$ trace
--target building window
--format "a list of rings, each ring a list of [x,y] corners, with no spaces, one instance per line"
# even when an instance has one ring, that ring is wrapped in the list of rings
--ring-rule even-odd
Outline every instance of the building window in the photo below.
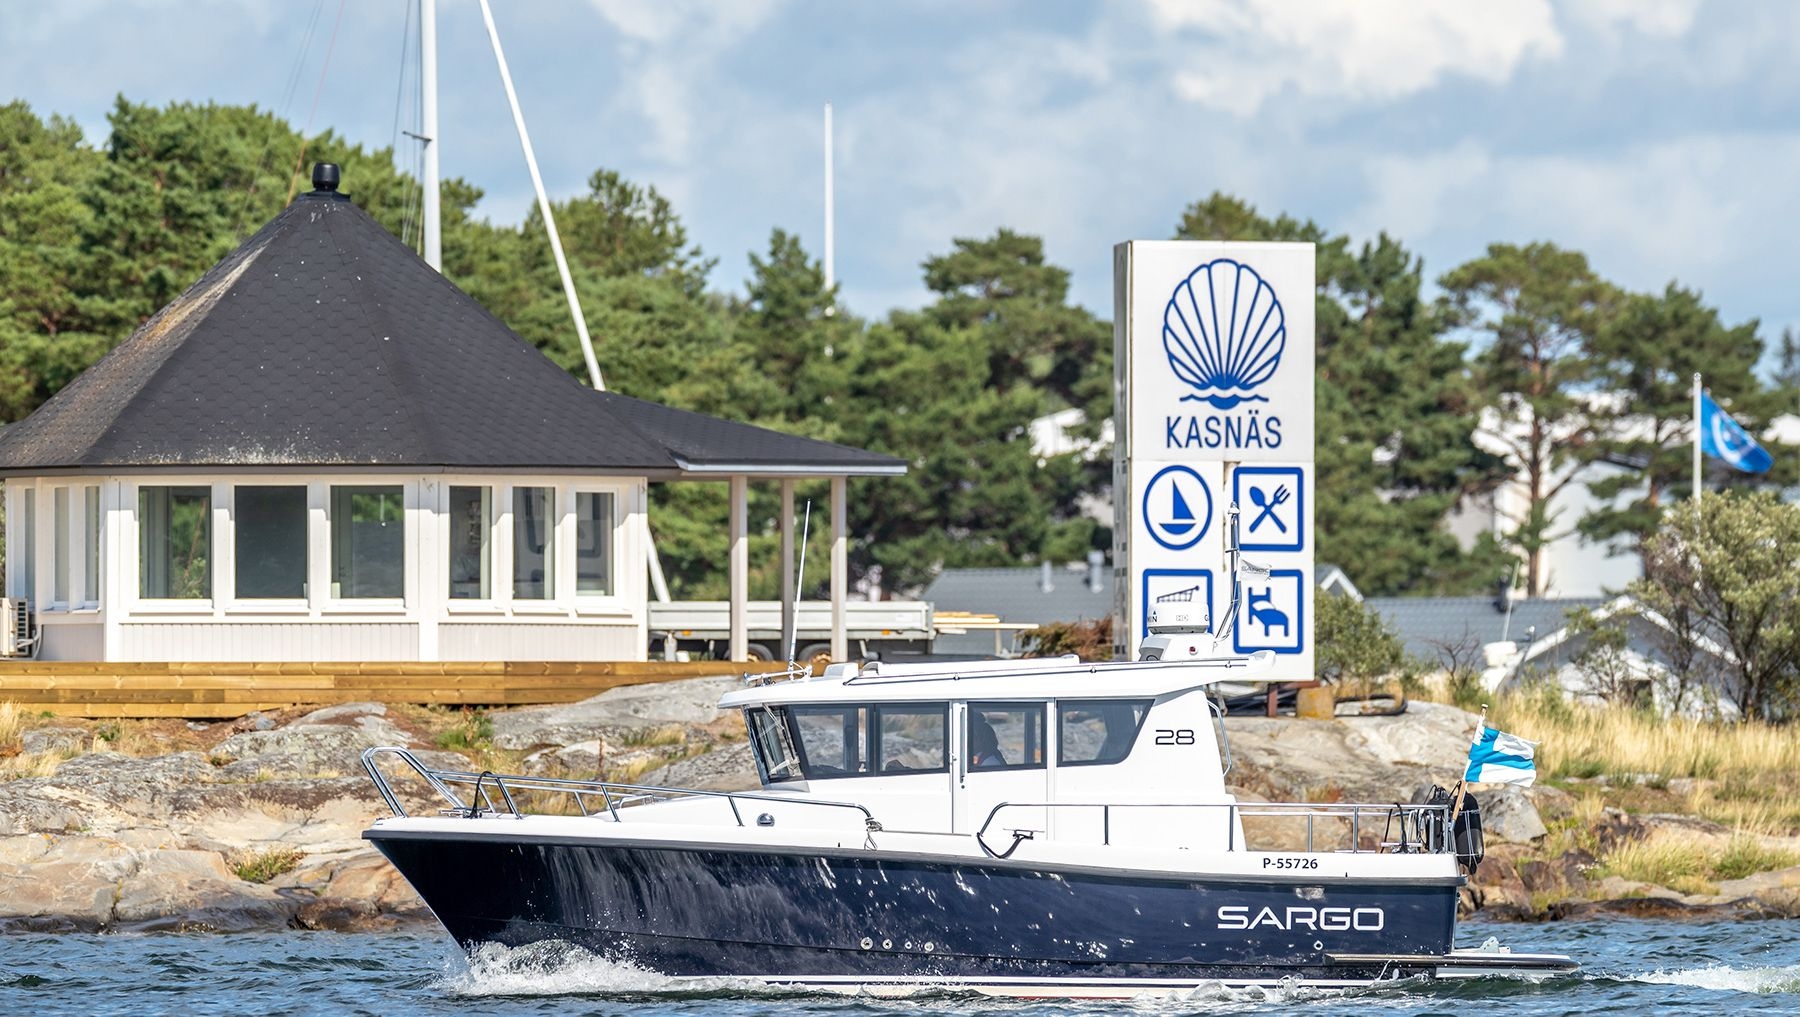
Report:
[[[555,490],[547,487],[515,487],[513,491],[513,598],[523,600],[548,600],[554,597],[554,554]]]
[[[70,602],[71,556],[70,489],[66,487],[53,488],[53,579],[52,602],[67,606]]]
[[[83,597],[86,604],[97,605],[100,599],[101,530],[100,486],[94,485],[84,488],[84,500],[85,548]]]
[[[401,485],[384,486],[332,486],[330,502],[332,597],[342,599],[401,599],[404,595],[404,499]]]
[[[211,597],[210,568],[210,534],[211,488],[204,486],[151,486],[139,488],[140,597],[147,599],[206,599]]]
[[[609,493],[577,492],[576,497],[576,552],[577,594],[594,596],[613,594],[611,575],[614,496]]]
[[[448,594],[451,599],[488,599],[492,597],[491,578],[492,490],[488,487],[471,487],[451,486],[449,490],[448,524],[449,584]]]
[[[236,595],[239,599],[305,599],[306,593],[308,532],[307,488],[303,486],[239,486],[234,489],[235,567]]]
[[[22,492],[22,545],[17,555],[20,567],[18,595],[35,603],[37,594],[35,589],[36,517],[35,507],[37,492],[35,488],[28,488]]]

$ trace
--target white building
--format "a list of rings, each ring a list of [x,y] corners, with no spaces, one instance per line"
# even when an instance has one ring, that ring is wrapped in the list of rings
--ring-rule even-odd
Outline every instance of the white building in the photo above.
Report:
[[[7,595],[29,601],[42,629],[41,657],[54,660],[161,661],[644,660],[647,649],[647,485],[654,480],[728,481],[734,504],[733,590],[740,617],[747,574],[744,501],[749,481],[831,477],[840,547],[845,477],[904,473],[900,460],[586,389],[430,268],[334,188],[303,196],[32,416],[0,431],[0,475],[5,478]]]

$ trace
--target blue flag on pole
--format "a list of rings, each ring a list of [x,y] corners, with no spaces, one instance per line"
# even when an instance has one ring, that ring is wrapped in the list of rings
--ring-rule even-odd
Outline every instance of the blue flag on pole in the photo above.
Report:
[[[1769,453],[1727,413],[1718,406],[1709,394],[1701,394],[1700,439],[1702,451],[1741,471],[1752,473],[1764,473],[1772,467],[1772,459]]]
[[[1518,737],[1484,725],[1472,745],[1464,780],[1469,783],[1500,783],[1530,786],[1535,782],[1535,744]]]

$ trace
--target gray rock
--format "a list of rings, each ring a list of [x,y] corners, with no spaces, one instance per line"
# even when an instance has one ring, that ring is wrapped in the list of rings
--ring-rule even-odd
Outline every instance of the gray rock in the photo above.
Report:
[[[574,704],[526,708],[489,715],[496,745],[509,750],[524,751],[572,745],[619,733],[668,725],[706,725],[727,715],[715,706],[721,695],[743,687],[740,677],[734,675],[618,687]]]
[[[600,775],[602,743],[598,739],[558,748],[543,749],[524,758],[522,768],[526,775],[559,778],[584,779],[595,779]]]
[[[1489,839],[1519,843],[1528,843],[1546,835],[1548,831],[1525,789],[1513,786],[1482,789],[1477,796],[1480,801],[1484,834]]]
[[[386,707],[377,703],[355,703],[323,708],[278,729],[239,732],[219,743],[212,754],[233,761],[223,768],[225,779],[250,780],[261,778],[351,774],[360,771],[360,755],[364,749],[382,745],[410,745],[409,735],[385,717]]]
[[[21,738],[21,751],[25,754],[40,754],[53,752],[74,753],[83,750],[90,744],[92,737],[85,729],[65,727],[48,727],[24,732]]]
[[[218,853],[192,850],[165,850],[144,855],[135,870],[121,880],[112,920],[124,931],[239,931],[284,927],[294,908],[273,889],[239,880]]]
[[[646,772],[635,782],[651,786],[733,791],[758,789],[761,784],[748,741],[725,745],[706,753]]]

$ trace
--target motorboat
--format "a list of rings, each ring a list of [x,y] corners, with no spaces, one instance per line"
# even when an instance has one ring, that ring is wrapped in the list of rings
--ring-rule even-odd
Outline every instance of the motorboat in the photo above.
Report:
[[[1117,997],[1188,990],[1212,984],[1349,986],[1409,977],[1544,976],[1576,969],[1566,956],[1456,947],[1458,892],[1474,859],[1466,837],[1460,854],[1452,804],[1267,803],[1241,800],[1229,790],[1230,750],[1216,688],[1267,679],[1274,658],[1267,652],[1186,659],[1091,663],[1068,657],[1008,661],[838,664],[778,680],[751,679],[719,704],[742,713],[762,787],[737,793],[433,769],[401,747],[370,748],[362,762],[391,812],[364,833],[414,887],[452,937],[465,948],[560,941],[664,975],[729,978],[817,989],[887,993],[936,988],[1033,997]],[[395,783],[404,776],[441,808],[410,815]]]

